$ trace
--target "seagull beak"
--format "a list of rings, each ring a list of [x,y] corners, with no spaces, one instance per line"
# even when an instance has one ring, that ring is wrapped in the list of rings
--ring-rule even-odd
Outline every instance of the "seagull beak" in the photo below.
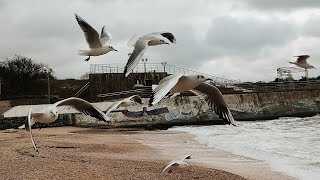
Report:
[[[118,50],[114,49],[114,51],[118,52]]]
[[[206,81],[214,81],[210,78],[207,78]]]
[[[165,44],[170,45],[170,44],[166,42]]]

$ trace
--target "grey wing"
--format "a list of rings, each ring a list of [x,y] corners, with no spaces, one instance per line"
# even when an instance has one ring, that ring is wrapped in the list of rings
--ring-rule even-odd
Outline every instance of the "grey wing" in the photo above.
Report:
[[[87,101],[79,98],[73,97],[72,97],[60,101],[54,104],[56,106],[63,106],[61,105],[71,106],[77,110],[81,112],[86,115],[97,118],[98,119],[105,122],[110,122],[109,116],[108,118],[105,113],[104,113],[98,108],[93,105]]]
[[[111,39],[112,39],[111,33],[108,31],[106,31],[105,26],[103,26],[101,31],[100,38],[100,42],[102,45],[106,44],[107,41]]]
[[[306,63],[306,60],[311,56],[307,55],[302,55],[298,56],[294,56],[294,57],[298,57],[297,60],[298,63]]]
[[[82,18],[79,15],[75,14],[76,19],[79,25],[84,33],[86,40],[88,44],[91,49],[93,48],[97,48],[102,47],[102,44],[101,44],[98,32]]]
[[[107,115],[108,114],[113,110],[118,108],[123,101],[118,101],[114,102],[111,106],[107,107],[109,108],[107,109],[105,114]]]
[[[214,86],[205,83],[201,83],[201,84],[192,90],[191,91],[198,95],[200,95],[199,94],[204,96],[204,100],[208,103],[209,107],[212,108],[219,117],[219,118],[223,120],[225,124],[230,124],[235,125],[234,119],[223,97],[221,91],[220,93],[219,89]]]
[[[136,66],[142,57],[146,50],[147,46],[147,44],[148,40],[139,39],[136,43],[133,51],[131,55],[128,60],[124,70],[125,77],[127,77]]]
[[[149,101],[149,105],[153,105],[157,103],[174,87],[177,83],[181,77],[186,77],[180,74],[176,74],[167,77],[160,81],[159,85],[152,91],[152,94]]]
[[[174,161],[171,161],[167,164],[166,165],[162,170],[160,174],[162,174],[166,173],[170,170],[171,166],[176,165],[178,165],[178,163],[173,160]]]

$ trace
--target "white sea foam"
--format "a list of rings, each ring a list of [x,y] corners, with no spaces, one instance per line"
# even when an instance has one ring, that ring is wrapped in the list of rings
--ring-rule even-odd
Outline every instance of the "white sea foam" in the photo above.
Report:
[[[284,172],[288,175],[305,180],[313,180],[320,179],[320,116],[314,116],[316,117],[302,118],[283,118],[276,120],[268,121],[238,122],[236,127],[226,125],[224,126],[212,126],[190,127],[182,127],[174,128],[171,130],[178,131],[187,132],[195,135],[197,141],[210,147],[231,152],[235,154],[265,161],[276,171]]]

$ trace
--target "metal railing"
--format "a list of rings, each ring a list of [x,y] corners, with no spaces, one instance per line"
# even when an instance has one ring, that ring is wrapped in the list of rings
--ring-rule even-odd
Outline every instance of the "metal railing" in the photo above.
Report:
[[[235,84],[239,84],[242,82],[239,80],[235,80],[227,78],[219,77],[208,74],[203,73],[196,71],[180,67],[168,64],[165,62],[161,62],[163,63],[139,63],[135,68],[132,73],[142,73],[155,72],[159,73],[161,72],[165,72],[169,74],[185,74],[183,75],[198,74],[203,75],[209,78],[213,79],[212,83],[223,86],[227,87],[231,87],[238,88],[233,85]],[[123,73],[125,65],[126,64],[122,64],[118,63],[120,64],[91,64],[90,67],[90,74],[107,73]]]
[[[247,90],[247,92],[261,92],[280,91],[297,90],[316,89],[320,89],[320,80],[308,80],[306,81],[290,81],[270,82],[260,82],[254,83],[250,82],[237,84],[234,85]]]
[[[79,95],[80,95],[89,87],[90,83],[90,81],[88,82],[81,88],[75,93],[74,97],[79,97]]]

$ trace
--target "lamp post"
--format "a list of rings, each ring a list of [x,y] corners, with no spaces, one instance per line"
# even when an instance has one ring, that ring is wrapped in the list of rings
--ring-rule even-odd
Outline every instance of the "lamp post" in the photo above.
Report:
[[[146,63],[148,60],[148,58],[143,58],[142,60],[144,63],[144,71],[146,74]]]
[[[163,72],[165,73],[166,72],[165,68],[167,64],[167,62],[161,62],[161,64],[162,64],[164,69]]]
[[[50,70],[46,67],[44,67],[45,74],[46,72],[47,74],[47,83],[48,89],[47,87],[48,93],[48,104],[50,104]]]

